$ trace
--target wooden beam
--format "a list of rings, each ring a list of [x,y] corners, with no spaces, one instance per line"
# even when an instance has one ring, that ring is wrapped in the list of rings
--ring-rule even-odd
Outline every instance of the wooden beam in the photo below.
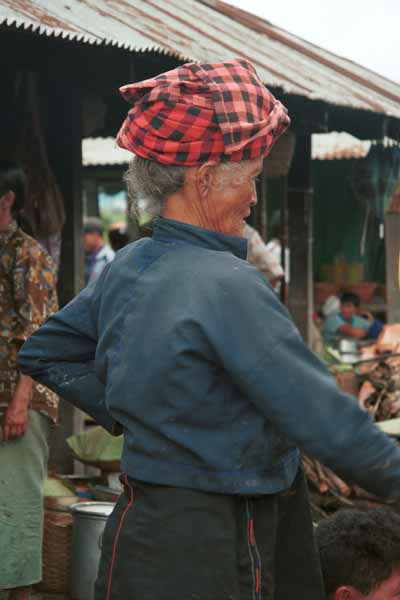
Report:
[[[47,82],[47,123],[48,153],[52,168],[63,195],[66,213],[66,221],[63,231],[59,283],[59,290],[60,304],[63,305],[72,299],[83,287],[83,263],[82,230],[83,210],[81,172],[81,93],[76,81],[69,81],[63,76],[59,80]]]
[[[279,90],[274,90],[277,97],[281,100],[288,110],[291,120],[290,130],[296,134],[313,133],[326,133],[329,129],[329,106],[326,102],[315,100],[299,96],[279,93]]]
[[[378,140],[383,139],[386,134],[387,136],[388,119],[386,116],[372,111],[352,109],[348,107],[330,106],[329,111],[329,131],[345,131],[360,139],[373,140]]]
[[[288,176],[282,176],[281,181],[281,188],[282,192],[281,203],[281,233],[282,255],[281,257],[282,261],[282,266],[284,270],[284,279],[281,288],[281,300],[287,307],[289,304],[289,294],[290,272],[290,260],[289,237],[289,226],[288,219],[289,221],[288,208]]]
[[[313,307],[313,243],[312,230],[313,193],[311,186],[311,133],[305,133],[297,136],[294,156],[288,178],[287,209],[288,244],[290,256],[289,263],[288,305],[295,322],[306,342],[309,343],[311,339],[311,331]]]
[[[84,217],[100,217],[99,205],[98,198],[98,183],[95,177],[89,177],[89,176],[84,179],[83,185]]]
[[[257,186],[257,204],[252,211],[252,218],[250,223],[259,233],[264,241],[267,241],[267,180],[266,163],[264,160],[262,174],[261,172]]]
[[[66,213],[66,222],[63,230],[61,256],[59,275],[59,293],[60,305],[64,305],[74,297],[83,287],[82,211],[81,166],[81,93],[76,81],[65,73],[56,78],[42,77],[42,94],[46,100],[45,109],[47,120],[47,129],[46,134],[49,160],[64,198]],[[73,473],[73,464],[70,451],[65,441],[67,437],[80,429],[81,413],[77,411],[68,402],[60,401],[60,424],[52,440],[51,453],[51,463],[59,473]]]
[[[388,310],[387,314],[389,323],[400,323],[400,213],[387,213],[385,219],[385,235],[386,257],[386,278],[387,300]]]
[[[391,139],[400,140],[400,121],[399,119],[391,118],[391,117],[387,119],[387,133],[386,131],[387,136],[391,138]]]

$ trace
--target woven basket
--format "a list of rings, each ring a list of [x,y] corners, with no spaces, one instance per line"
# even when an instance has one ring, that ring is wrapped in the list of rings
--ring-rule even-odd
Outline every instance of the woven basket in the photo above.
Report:
[[[295,134],[289,130],[278,139],[265,162],[267,177],[273,178],[288,175],[292,161],[295,147]]]
[[[45,510],[44,517],[43,562],[43,577],[41,582],[38,587],[40,591],[50,593],[67,593],[69,588],[70,568],[71,560],[72,526],[73,519],[72,515],[64,510]]]

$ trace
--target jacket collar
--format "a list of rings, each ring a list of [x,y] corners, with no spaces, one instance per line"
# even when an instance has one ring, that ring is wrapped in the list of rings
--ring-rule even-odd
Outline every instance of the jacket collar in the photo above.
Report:
[[[154,221],[153,232],[153,239],[166,243],[185,243],[198,246],[207,249],[221,251],[228,251],[242,259],[247,259],[247,240],[237,237],[223,234],[174,220],[159,217]]]

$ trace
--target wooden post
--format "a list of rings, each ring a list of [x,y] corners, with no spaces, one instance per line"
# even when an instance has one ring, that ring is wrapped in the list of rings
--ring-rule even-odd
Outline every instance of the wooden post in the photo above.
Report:
[[[386,279],[388,318],[388,323],[400,323],[400,213],[387,213],[385,219],[385,235],[386,257]]]
[[[92,176],[88,176],[84,181],[83,190],[84,211],[85,217],[100,217],[99,205],[98,200],[98,189],[97,180],[94,174]]]
[[[267,177],[266,164],[264,160],[263,169],[256,185],[257,197],[257,205],[251,210],[251,215],[248,219],[248,223],[257,230],[263,240],[267,242]]]
[[[297,134],[295,151],[288,179],[287,209],[288,243],[290,255],[289,281],[288,288],[288,305],[295,322],[307,343],[311,341],[311,331],[313,307],[313,245],[312,204],[313,194],[311,184],[311,134],[307,133]]]
[[[64,199],[66,215],[66,221],[62,234],[62,243],[59,280],[59,292],[60,304],[63,305],[72,299],[83,287],[83,263],[82,230],[83,210],[81,172],[81,93],[76,81],[63,73],[62,77],[46,81],[47,144],[49,160]]]
[[[61,77],[48,79],[43,82],[43,90],[46,100],[47,131],[46,136],[49,160],[64,199],[66,214],[66,221],[62,235],[62,244],[59,277],[59,297],[61,307],[73,298],[83,287],[82,210],[81,165],[81,95],[79,87],[72,77],[63,72]],[[53,437],[51,448],[51,463],[60,473],[73,473],[73,463],[69,449],[66,444],[65,439],[81,428],[82,414],[67,402],[60,401],[60,423]]]
[[[257,209],[257,228],[260,234],[264,241],[268,241],[267,238],[267,197],[267,180],[266,163],[264,159],[262,174],[260,176],[261,180],[260,185],[260,194],[258,198]]]
[[[288,307],[289,301],[290,264],[289,234],[288,215],[288,180],[287,176],[281,176],[281,188],[282,192],[281,201],[281,224],[282,266],[284,270],[284,279],[282,283],[280,296],[283,303]]]

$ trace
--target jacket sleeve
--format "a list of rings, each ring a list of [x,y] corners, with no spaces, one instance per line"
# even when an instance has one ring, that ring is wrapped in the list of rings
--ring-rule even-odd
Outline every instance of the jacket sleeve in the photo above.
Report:
[[[213,293],[204,319],[207,324],[207,336],[224,367],[238,387],[277,428],[309,455],[313,456],[345,478],[382,497],[400,497],[400,448],[376,427],[367,413],[360,409],[355,399],[339,390],[333,377],[321,362],[306,346],[284,307],[269,287],[252,267],[248,267],[239,277],[225,277]]]
[[[85,288],[80,294],[60,311],[49,318],[25,343],[18,356],[18,363],[22,372],[48,387],[89,415],[100,425],[112,433],[120,433],[106,407],[104,382],[100,381],[95,373],[94,362],[97,343],[97,330],[96,317],[98,309],[99,293],[103,278],[103,274],[96,283]]]

